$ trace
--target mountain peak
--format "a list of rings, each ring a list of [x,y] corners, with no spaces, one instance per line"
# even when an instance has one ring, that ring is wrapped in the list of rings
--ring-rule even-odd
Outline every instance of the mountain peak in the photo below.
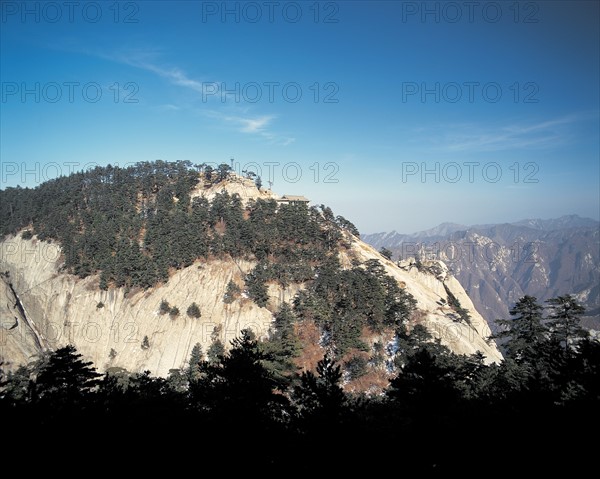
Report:
[[[433,228],[416,233],[415,235],[430,237],[431,236],[443,236],[459,231],[468,229],[468,226],[451,222],[444,222]]]
[[[242,176],[234,172],[230,172],[227,178],[217,182],[205,180],[203,176],[197,186],[191,191],[190,196],[195,197],[203,196],[210,201],[216,196],[225,191],[231,195],[238,194],[245,205],[249,200],[266,199],[264,200],[273,199],[277,200],[281,197],[270,190],[264,189],[259,189],[253,179],[248,177]]]
[[[237,195],[241,198],[242,202],[245,206],[251,201],[255,201],[259,199],[268,200],[274,200],[287,203],[294,202],[310,202],[305,196],[288,194],[280,195],[270,189],[258,188],[255,180],[247,176],[242,176],[232,171],[228,173],[227,177],[219,181],[207,180],[201,175],[200,180],[190,193],[190,198],[199,197],[204,197],[211,202],[216,196],[225,192],[232,196]]]

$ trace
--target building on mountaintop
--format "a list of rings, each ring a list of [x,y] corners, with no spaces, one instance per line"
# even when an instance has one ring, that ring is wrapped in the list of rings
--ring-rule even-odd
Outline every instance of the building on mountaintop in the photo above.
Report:
[[[310,200],[300,195],[285,195],[280,198],[277,201],[282,204],[294,204],[309,203]]]

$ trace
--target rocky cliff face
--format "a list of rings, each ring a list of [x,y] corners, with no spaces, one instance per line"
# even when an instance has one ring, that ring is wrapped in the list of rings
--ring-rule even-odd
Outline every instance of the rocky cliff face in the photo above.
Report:
[[[291,301],[302,285],[295,285],[285,288],[272,284],[269,288],[270,301],[266,308],[260,307],[243,295],[228,305],[223,299],[228,283],[233,280],[243,290],[245,276],[256,264],[251,261],[233,260],[199,260],[187,268],[173,272],[167,282],[146,290],[115,288],[101,291],[97,274],[83,279],[60,272],[63,254],[60,244],[38,241],[35,236],[27,241],[19,235],[6,238],[0,245],[0,269],[2,276],[0,287],[0,355],[10,369],[27,362],[42,350],[72,344],[101,371],[116,366],[134,372],[150,370],[152,374],[166,376],[170,370],[185,367],[194,344],[200,343],[206,352],[215,333],[225,345],[245,328],[251,328],[260,337],[267,335],[276,310],[283,301]],[[501,356],[494,343],[488,344],[485,340],[491,331],[457,280],[451,276],[443,263],[437,262],[437,275],[419,272],[414,265],[405,264],[402,268],[382,257],[375,249],[348,233],[346,239],[351,247],[341,253],[342,262],[348,265],[353,261],[380,260],[388,273],[412,294],[418,302],[418,311],[413,320],[423,324],[455,352],[469,354],[481,350],[490,362],[500,360]],[[237,193],[246,201],[260,197],[277,198],[273,193],[259,191],[246,180],[235,178],[224,186],[230,194]],[[456,312],[447,304],[447,287],[471,316],[470,324],[457,321]],[[160,314],[159,307],[163,299],[180,310],[179,316]],[[225,188],[221,185],[216,189],[198,189],[192,194],[210,197]],[[194,302],[201,310],[201,318],[188,317],[185,310]]]
[[[396,279],[401,287],[405,287],[414,297],[417,301],[418,312],[413,320],[424,325],[435,337],[439,338],[455,352],[461,354],[473,354],[479,350],[491,361],[501,361],[501,355],[493,341],[489,344],[485,341],[491,333],[487,323],[477,311],[472,302],[458,281],[450,274],[446,265],[440,261],[431,261],[424,264],[430,268],[434,265],[436,273],[421,272],[413,262],[403,262],[398,265],[384,258],[372,247],[361,241],[353,241],[351,252],[363,261],[370,259],[378,259],[385,266],[386,272]],[[446,288],[460,301],[461,306],[467,310],[471,318],[469,324],[458,320],[456,312],[447,302],[448,295]]]
[[[243,286],[243,276],[255,265],[249,262],[223,261],[199,262],[172,275],[166,284],[143,291],[117,289],[99,290],[97,276],[84,279],[58,273],[61,252],[58,245],[26,240],[16,237],[3,242],[1,246],[1,270],[9,273],[2,278],[2,356],[13,363],[25,363],[41,348],[56,348],[70,343],[101,369],[120,367],[133,371],[150,370],[153,374],[166,375],[170,369],[182,367],[186,362],[193,346],[197,342],[208,348],[215,327],[220,327],[220,339],[225,343],[237,336],[241,329],[251,327],[259,336],[267,333],[272,317],[269,310],[256,306],[251,300],[242,298],[230,304],[223,303],[223,296],[230,279]],[[181,311],[179,315],[159,314],[161,300],[166,300]],[[186,309],[194,302],[199,306],[202,314],[199,319],[187,317]],[[142,348],[142,342],[147,336],[150,347]]]
[[[282,289],[272,284],[269,290],[271,298],[268,308],[261,308],[244,296],[228,305],[222,299],[230,279],[243,286],[243,277],[255,265],[251,262],[231,261],[199,262],[174,274],[166,284],[143,291],[126,291],[122,289],[99,290],[97,276],[84,279],[58,273],[61,252],[59,245],[13,237],[0,244],[0,264],[3,275],[0,293],[1,308],[0,355],[13,366],[30,361],[41,349],[58,347],[71,343],[102,370],[112,367],[121,367],[131,371],[150,370],[153,374],[166,375],[170,370],[184,367],[194,344],[199,342],[206,351],[216,327],[223,342],[227,343],[245,328],[251,328],[260,336],[267,335],[272,319],[272,315],[282,300],[291,300],[297,288]],[[502,358],[494,344],[488,345],[484,340],[491,332],[458,282],[443,269],[443,281],[430,274],[420,273],[414,265],[403,270],[387,260],[382,261],[387,271],[418,300],[419,321],[457,353],[471,354],[480,349],[491,362]],[[471,325],[456,321],[454,311],[440,300],[447,298],[444,283],[471,314]],[[382,259],[374,249],[359,241],[353,241],[351,251],[354,259]],[[163,298],[182,312],[176,317],[159,314],[159,307]],[[202,315],[199,319],[189,317],[184,313],[192,301],[199,305]],[[142,348],[143,337],[148,337],[150,348]]]

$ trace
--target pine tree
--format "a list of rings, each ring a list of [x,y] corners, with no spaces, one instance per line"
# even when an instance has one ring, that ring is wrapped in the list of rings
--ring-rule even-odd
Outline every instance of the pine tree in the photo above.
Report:
[[[207,165],[204,170],[204,176],[207,181],[211,182],[213,178],[213,173],[214,169],[209,165]]]
[[[359,231],[354,224],[339,214],[336,218],[336,222],[341,228],[346,230],[355,236],[360,237],[360,233]]]
[[[239,287],[233,280],[230,280],[227,285],[226,291],[224,295],[223,300],[226,304],[229,304],[239,297],[241,291]]]
[[[393,253],[392,251],[384,247],[383,246],[379,252],[379,253],[387,259],[390,260],[392,259]]]
[[[163,299],[160,304],[159,309],[159,314],[163,315],[169,313],[171,310],[171,308],[168,302],[169,301],[167,301]]]
[[[386,393],[388,397],[406,406],[421,412],[433,411],[439,413],[459,403],[464,398],[470,396],[472,388],[471,381],[481,357],[477,356],[470,359],[455,354],[438,339],[431,341],[431,336],[422,326],[417,325],[409,336],[403,340],[399,339],[398,345],[405,349],[396,357],[396,363],[399,367],[398,375],[390,381],[390,386]]]
[[[218,166],[217,173],[217,181],[220,182],[226,180],[232,170],[231,166],[228,165],[223,163]]]
[[[497,320],[498,324],[506,328],[492,336],[493,340],[497,338],[505,340],[501,345],[505,353],[505,359],[501,366],[500,379],[505,381],[505,390],[517,400],[520,405],[528,404],[533,408],[535,404],[552,403],[560,397],[560,390],[562,381],[560,377],[565,368],[565,358],[558,342],[552,339],[548,326],[544,323],[542,315],[543,307],[537,303],[537,298],[529,296],[523,296],[509,312],[514,318],[510,320]]]
[[[463,308],[460,302],[456,297],[450,290],[446,284],[443,284],[445,290],[447,295],[447,304],[453,309],[457,312],[461,320],[465,321],[467,324],[471,324],[471,317],[467,309]]]
[[[543,322],[542,313],[543,307],[537,303],[537,298],[526,295],[520,299],[509,312],[513,318],[509,320],[504,319],[496,321],[498,325],[503,326],[505,329],[491,336],[491,338],[496,339],[507,340],[503,345],[507,357],[511,358],[520,363],[533,360],[538,355],[540,346],[547,341],[549,329]]]
[[[203,359],[203,355],[202,348],[200,343],[196,343],[193,347],[191,352],[187,370],[186,371],[186,375],[189,382],[193,381],[198,379],[200,375],[200,366]]]
[[[295,378],[297,367],[293,361],[299,354],[301,345],[294,328],[295,317],[291,308],[287,303],[283,303],[279,310],[275,315],[275,320],[270,332],[269,338],[260,345],[262,349],[268,357],[264,362],[265,367],[271,372],[273,376],[280,386],[289,386]]]
[[[194,301],[187,309],[186,313],[189,317],[196,318],[196,319],[201,317],[201,312],[199,307]]]
[[[281,409],[286,403],[285,396],[275,393],[276,382],[263,363],[268,357],[261,350],[251,330],[241,330],[241,336],[231,342],[231,348],[228,354],[221,356],[221,361],[215,364],[203,363],[201,370],[201,377],[198,382],[192,385],[192,397],[196,399],[201,407],[208,408],[212,415],[238,427],[245,424],[251,424],[255,425],[269,421],[274,417],[279,417]]]
[[[97,373],[91,362],[86,362],[81,359],[82,355],[78,353],[75,347],[70,344],[50,354],[46,362],[41,368],[34,385],[35,392],[34,396],[42,400],[46,399],[67,405],[72,402],[80,399],[91,392],[98,384],[98,380],[102,375]]]
[[[339,422],[345,406],[346,397],[340,385],[342,376],[341,368],[327,353],[317,364],[316,375],[310,371],[303,372],[300,381],[300,385],[294,389],[294,397],[300,413],[304,420],[308,422],[309,427],[324,427],[328,424]]]
[[[36,374],[37,364],[25,366],[21,365],[14,371],[10,371],[6,377],[6,381],[2,381],[0,385],[0,400],[7,400],[7,403],[13,404],[26,402],[34,390],[34,383],[31,378]],[[0,367],[0,377],[4,372]]]
[[[267,265],[263,263],[258,263],[255,268],[248,273],[245,278],[245,282],[248,296],[253,299],[256,304],[261,307],[266,307],[269,299],[268,290],[267,286],[265,282],[268,276]]]
[[[222,342],[218,338],[213,338],[212,342],[207,351],[207,356],[209,363],[216,363],[220,362],[225,353],[225,348]]]
[[[401,370],[419,349],[432,345],[433,338],[430,332],[421,324],[417,324],[409,331],[406,324],[402,323],[397,326],[395,336],[395,344],[396,353],[394,359],[395,366]]]
[[[350,380],[354,380],[359,378],[367,373],[367,368],[368,360],[363,356],[358,355],[354,355],[343,364]]]
[[[569,355],[569,351],[576,347],[576,342],[581,339],[587,337],[588,333],[580,326],[580,317],[584,314],[585,310],[571,294],[550,299],[546,301],[550,306],[551,312],[548,318],[549,320],[548,325],[551,331],[551,336],[563,346],[566,354]]]

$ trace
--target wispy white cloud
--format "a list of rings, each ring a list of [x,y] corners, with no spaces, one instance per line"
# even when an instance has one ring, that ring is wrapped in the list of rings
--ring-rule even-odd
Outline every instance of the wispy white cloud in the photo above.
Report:
[[[166,111],[179,111],[183,109],[179,106],[172,104],[162,104],[164,105],[160,105],[157,107],[159,110]]]
[[[232,118],[232,120],[240,122],[243,126],[241,131],[251,133],[260,132],[264,132],[265,129],[274,117],[272,116],[261,116],[263,117],[251,118]]]
[[[568,134],[562,127],[570,123],[561,119],[532,124],[513,124],[493,128],[470,125],[457,129],[450,129],[444,137],[445,148],[451,151],[496,151],[518,149],[539,149],[555,147],[568,140]]]
[[[568,115],[553,119],[535,122],[515,122],[502,125],[487,126],[471,123],[465,123],[446,125],[438,125],[428,128],[419,127],[411,130],[412,140],[421,142],[425,139],[436,150],[441,150],[451,152],[486,152],[510,150],[534,150],[548,149],[567,144],[573,139],[573,124],[590,118],[590,114],[586,113]]]
[[[155,51],[132,51],[102,57],[145,70],[165,79],[174,85],[179,86],[199,94],[203,103],[210,101],[214,107],[217,99],[221,100],[221,83],[213,81],[204,81],[193,78],[181,69],[176,67],[165,67],[159,64],[159,53]],[[271,144],[286,146],[294,142],[295,138],[279,134],[271,130],[272,122],[277,118],[276,114],[253,116],[248,114],[248,109],[242,105],[229,105],[227,111],[235,113],[233,114],[212,110],[200,109],[200,112],[234,126],[239,132],[257,135],[265,139]],[[176,110],[184,108],[171,104],[161,106],[163,109]]]
[[[207,87],[212,88],[211,82],[206,82],[191,78],[182,69],[175,67],[166,67],[159,65],[158,58],[161,56],[159,51],[153,50],[131,50],[126,52],[120,52],[107,55],[103,53],[98,55],[105,59],[148,71],[168,80],[172,84],[190,89],[201,94],[205,94]]]
[[[252,116],[247,114],[243,116],[228,114],[218,110],[205,110],[204,115],[217,119],[234,126],[239,132],[259,135],[265,139],[271,144],[282,146],[286,146],[294,142],[296,138],[274,133],[270,130],[270,124],[277,117],[273,115]]]
[[[529,133],[539,131],[543,131],[554,128],[569,124],[584,118],[584,115],[568,115],[561,118],[550,120],[545,121],[528,125],[510,125],[505,127],[506,130],[515,132],[516,133]]]

